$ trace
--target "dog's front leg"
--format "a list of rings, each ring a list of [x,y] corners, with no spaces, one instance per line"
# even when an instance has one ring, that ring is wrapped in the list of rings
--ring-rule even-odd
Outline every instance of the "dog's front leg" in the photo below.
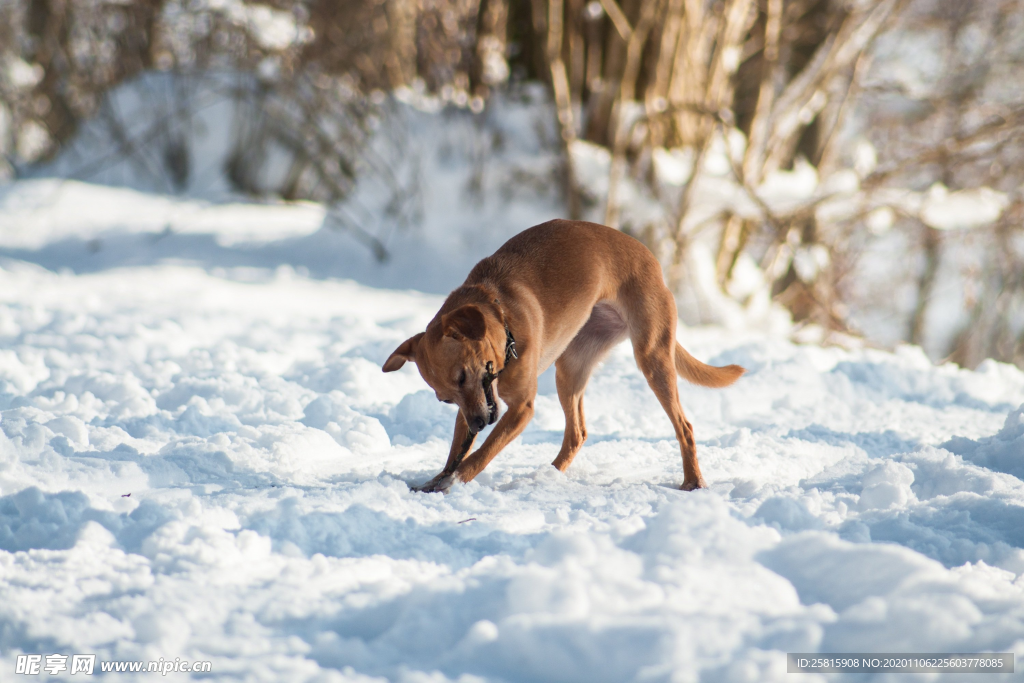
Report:
[[[476,434],[470,433],[468,424],[461,410],[457,414],[452,444],[447,462],[442,472],[426,483],[417,487],[412,487],[412,491],[425,492],[432,492],[442,490],[447,490],[451,483],[442,488],[438,486],[442,480],[450,477],[474,443]]]
[[[455,482],[467,483],[477,476],[504,447],[522,433],[534,413],[533,399],[516,404],[510,405],[478,450],[464,459],[453,474],[438,483],[437,490],[445,491]]]
[[[511,406],[495,425],[494,429],[477,451],[465,458],[453,473],[448,474],[447,469],[425,485],[415,490],[427,492],[439,491],[446,493],[455,482],[465,483],[474,479],[498,453],[524,430],[534,413],[533,400],[525,403]]]

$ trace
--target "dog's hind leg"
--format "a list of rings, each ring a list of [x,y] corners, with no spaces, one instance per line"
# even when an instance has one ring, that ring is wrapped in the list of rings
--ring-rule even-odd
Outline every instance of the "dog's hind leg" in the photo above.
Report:
[[[686,418],[679,400],[674,352],[676,346],[674,333],[676,322],[675,304],[668,290],[663,287],[649,294],[630,311],[631,339],[637,364],[671,421],[681,450],[684,473],[683,491],[706,487],[698,463],[692,426]]]
[[[563,355],[556,363],[556,382],[559,399],[565,416],[565,429],[562,445],[552,465],[564,473],[587,438],[583,408],[583,395],[585,386],[589,378],[591,368],[586,368],[583,372]]]
[[[598,303],[592,311],[590,318],[556,362],[556,382],[559,399],[565,416],[566,425],[562,446],[552,465],[564,473],[587,438],[583,407],[583,397],[585,388],[593,369],[609,350],[627,336],[628,328],[620,315],[610,304]]]

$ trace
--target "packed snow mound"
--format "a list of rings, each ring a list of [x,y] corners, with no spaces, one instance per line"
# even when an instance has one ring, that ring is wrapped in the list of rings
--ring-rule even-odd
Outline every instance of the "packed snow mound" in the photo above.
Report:
[[[671,425],[636,367],[628,344],[615,349],[586,390],[589,441],[566,475],[549,466],[562,440],[563,419],[551,373],[541,376],[534,421],[476,480],[445,495],[410,492],[444,466],[455,413],[436,401],[412,365],[385,375],[379,366],[399,342],[426,326],[442,297],[306,275],[301,268],[231,265],[257,247],[235,243],[198,264],[181,263],[171,236],[133,266],[126,246],[116,263],[53,272],[11,256],[0,263],[0,616],[0,668],[12,671],[18,653],[97,653],[99,660],[210,659],[216,680],[363,681],[785,681],[786,651],[1024,651],[1024,372],[990,361],[974,372],[931,364],[919,349],[848,351],[711,328],[679,330],[680,341],[697,356],[715,364],[740,363],[749,371],[734,387],[716,391],[680,383],[709,490],[681,493],[682,465]],[[17,252],[39,261],[47,248]]]
[[[961,437],[954,438],[944,445],[946,449],[961,456],[966,460],[992,470],[1007,473],[1024,480],[1024,405],[1008,415],[1001,430],[993,436],[975,441]]]

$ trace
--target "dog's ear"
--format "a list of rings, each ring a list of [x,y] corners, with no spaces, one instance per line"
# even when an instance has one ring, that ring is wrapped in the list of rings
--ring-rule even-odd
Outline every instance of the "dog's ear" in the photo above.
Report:
[[[467,304],[442,316],[442,327],[444,335],[457,339],[463,337],[476,341],[483,339],[486,333],[486,321],[483,313],[477,305]]]
[[[404,365],[406,361],[416,362],[416,349],[424,333],[419,333],[405,341],[392,353],[383,365],[383,372],[392,372],[398,370]]]

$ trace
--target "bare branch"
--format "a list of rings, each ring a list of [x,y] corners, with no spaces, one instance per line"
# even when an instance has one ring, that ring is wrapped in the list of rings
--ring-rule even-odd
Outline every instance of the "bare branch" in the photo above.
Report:
[[[632,29],[627,18],[618,5],[614,0],[600,0],[600,4],[612,22],[616,30],[623,41],[628,41],[632,33]]]

